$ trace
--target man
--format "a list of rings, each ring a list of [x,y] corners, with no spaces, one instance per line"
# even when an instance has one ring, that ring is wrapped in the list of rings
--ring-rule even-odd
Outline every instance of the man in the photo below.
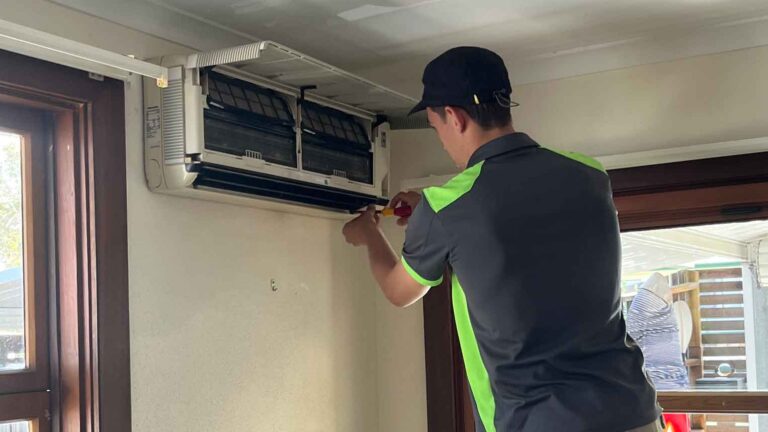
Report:
[[[513,128],[510,111],[511,87],[503,60],[493,52],[481,48],[463,47],[449,50],[432,61],[424,70],[424,97],[411,113],[424,109],[443,146],[462,172],[443,186],[425,189],[422,197],[412,193],[397,194],[390,206],[411,205],[415,212],[407,221],[406,240],[400,261],[378,227],[378,219],[372,208],[345,226],[343,231],[348,243],[367,246],[372,271],[385,296],[396,306],[408,306],[422,297],[430,287],[440,285],[447,265],[452,269],[452,296],[456,323],[473,400],[477,431],[587,432],[661,431],[655,391],[643,373],[643,355],[626,333],[620,306],[620,236],[608,178],[599,162],[580,155],[547,150]]]

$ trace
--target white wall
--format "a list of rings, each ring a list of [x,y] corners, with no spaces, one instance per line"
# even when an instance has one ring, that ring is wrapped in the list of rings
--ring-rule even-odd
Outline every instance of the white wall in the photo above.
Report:
[[[140,87],[134,81],[126,90],[127,167],[133,430],[139,432],[234,431],[357,432],[378,430],[378,357],[376,313],[381,309],[364,254],[344,245],[339,221],[170,197],[148,192],[143,177]],[[179,46],[40,0],[0,0],[2,18],[122,53],[146,57],[184,50]],[[270,278],[277,280],[278,292],[271,291]]]

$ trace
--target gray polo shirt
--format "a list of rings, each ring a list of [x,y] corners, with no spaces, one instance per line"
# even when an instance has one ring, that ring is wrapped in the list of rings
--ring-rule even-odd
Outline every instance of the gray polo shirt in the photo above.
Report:
[[[544,149],[525,134],[515,132],[492,141],[479,148],[469,161],[467,169],[441,187],[427,188],[409,221],[402,258],[406,270],[417,281],[428,286],[440,285],[447,264],[453,269],[452,296],[455,318],[475,411],[477,431],[530,431],[619,432],[649,424],[660,417],[655,391],[643,371],[643,357],[637,345],[627,335],[620,305],[620,240],[618,223],[608,176],[598,162],[585,156]]]

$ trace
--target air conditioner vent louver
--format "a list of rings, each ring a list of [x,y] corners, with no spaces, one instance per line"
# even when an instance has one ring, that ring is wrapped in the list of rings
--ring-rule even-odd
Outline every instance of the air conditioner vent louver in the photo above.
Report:
[[[187,64],[187,68],[199,68],[234,63],[248,60],[258,58],[263,47],[258,44],[250,44],[239,46],[208,52],[191,55]]]
[[[179,164],[184,163],[184,157],[185,153],[184,144],[184,114],[183,83],[181,79],[169,81],[167,88],[162,93],[162,109],[163,121],[162,126],[164,145],[163,157],[166,164]]]

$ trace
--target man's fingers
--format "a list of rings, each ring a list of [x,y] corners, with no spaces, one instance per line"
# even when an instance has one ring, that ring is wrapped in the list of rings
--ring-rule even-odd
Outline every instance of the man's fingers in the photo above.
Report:
[[[399,204],[404,201],[406,194],[405,192],[399,192],[392,198],[388,206],[388,207],[392,208],[396,208],[398,204]]]
[[[396,222],[398,226],[407,226],[408,222],[408,218],[398,218]]]
[[[410,191],[411,192],[400,192],[393,197],[389,205],[390,208],[397,208],[403,204],[413,208],[417,205],[421,197],[418,193]]]

